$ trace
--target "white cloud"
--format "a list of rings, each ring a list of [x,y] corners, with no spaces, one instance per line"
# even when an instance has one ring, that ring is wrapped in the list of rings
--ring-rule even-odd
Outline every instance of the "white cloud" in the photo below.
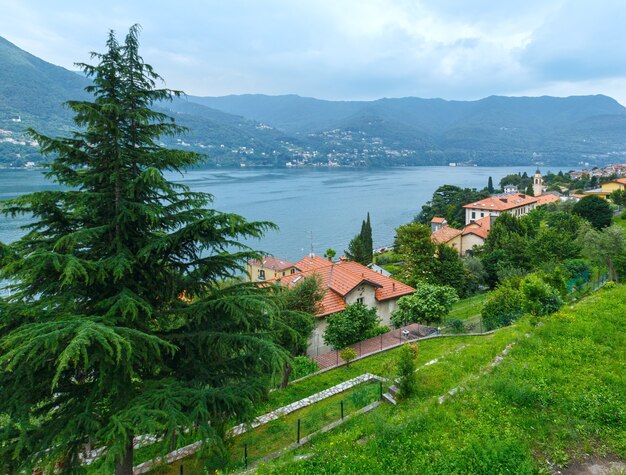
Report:
[[[626,6],[621,0],[500,1],[476,0],[467,3],[456,0],[320,0],[305,2],[282,0],[181,1],[176,4],[162,0],[91,2],[68,0],[62,2],[1,0],[0,34],[41,58],[66,67],[88,59],[88,51],[102,49],[109,28],[116,29],[121,36],[133,22],[144,26],[141,42],[145,59],[154,65],[170,87],[183,89],[192,94],[215,95],[234,93],[295,93],[323,98],[350,99],[415,95],[461,99],[482,97],[493,94],[548,93],[558,95],[601,92],[621,95],[618,78],[626,75],[626,31],[621,27]]]

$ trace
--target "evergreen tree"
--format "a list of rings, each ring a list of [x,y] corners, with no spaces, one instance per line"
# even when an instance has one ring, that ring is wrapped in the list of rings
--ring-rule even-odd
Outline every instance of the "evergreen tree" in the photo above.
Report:
[[[371,223],[369,213],[367,215],[367,219],[362,221],[360,233],[353,238],[349,244],[349,246],[345,253],[348,259],[366,265],[370,264],[373,260],[373,245]]]
[[[611,225],[613,214],[610,204],[606,200],[594,195],[590,195],[583,198],[575,204],[572,210],[573,213],[587,220],[597,229],[602,229]]]
[[[365,254],[366,260],[366,264],[370,264],[373,260],[373,245],[372,230],[371,226],[370,215],[368,211],[366,221],[363,221],[360,235],[363,243]]]
[[[246,260],[260,256],[238,240],[261,235],[273,225],[210,209],[212,197],[167,180],[163,173],[180,170],[199,161],[197,154],[162,148],[159,137],[182,132],[172,119],[150,108],[156,102],[170,99],[180,93],[155,87],[160,78],[138,55],[138,26],[132,27],[121,45],[111,31],[104,54],[92,54],[98,65],[80,65],[93,84],[87,88],[94,100],[68,102],[79,129],[68,138],[50,138],[32,131],[44,154],[57,156],[46,175],[70,190],[36,192],[4,203],[2,212],[7,215],[27,214],[34,217],[26,235],[5,249],[0,278],[10,280],[8,296],[0,299],[0,453],[9,470],[31,472],[35,465],[52,473],[54,465],[68,472],[77,470],[85,445],[102,449],[102,473],[132,474],[134,436],[144,434],[160,437],[160,449],[166,452],[175,434],[185,431],[219,445],[227,420],[250,418],[255,399],[266,393],[270,379],[278,376],[287,356],[268,336],[280,307],[270,289],[248,284],[225,284],[223,280],[243,272]]]
[[[493,180],[491,176],[489,176],[488,181],[487,189],[490,194],[494,193],[495,190],[493,184]]]

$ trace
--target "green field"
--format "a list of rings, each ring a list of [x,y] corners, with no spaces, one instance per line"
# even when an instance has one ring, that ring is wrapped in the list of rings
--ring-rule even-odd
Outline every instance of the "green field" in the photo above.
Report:
[[[552,473],[574,461],[584,460],[589,454],[626,460],[626,288],[622,286],[611,290],[602,290],[579,303],[543,320],[537,328],[525,319],[488,337],[441,339],[432,342],[462,342],[468,346],[419,371],[417,395],[395,407],[383,406],[372,413],[359,417],[330,433],[322,435],[295,453],[312,455],[310,459],[293,462],[293,453],[260,469],[260,473],[316,474],[459,473]],[[509,343],[515,344],[498,366],[492,368],[490,362]],[[437,401],[439,396],[458,386],[464,387],[440,405]],[[428,358],[424,356],[427,341],[421,344],[420,365]]]

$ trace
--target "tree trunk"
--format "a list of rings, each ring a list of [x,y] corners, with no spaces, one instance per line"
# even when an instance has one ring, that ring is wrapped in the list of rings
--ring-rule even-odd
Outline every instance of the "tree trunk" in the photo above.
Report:
[[[281,384],[281,389],[283,389],[287,387],[288,386],[290,374],[291,374],[293,369],[288,363],[284,368],[283,374],[283,378]]]
[[[115,468],[115,475],[133,475],[133,438],[134,437],[130,436],[126,444],[125,452],[121,460],[116,461]]]
[[[176,448],[177,436],[176,431],[173,431],[170,437],[170,446],[169,448],[170,452],[171,452],[177,449]]]

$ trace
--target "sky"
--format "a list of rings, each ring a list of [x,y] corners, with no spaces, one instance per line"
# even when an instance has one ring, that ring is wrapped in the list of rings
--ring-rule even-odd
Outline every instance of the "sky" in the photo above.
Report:
[[[209,96],[252,93],[291,94],[334,100],[361,100],[411,96],[472,101],[490,95],[567,95],[607,94],[626,106],[626,0],[262,0],[149,1],[141,0],[56,0],[0,0],[0,35],[41,59],[73,70],[75,62],[89,62],[89,51],[103,51],[108,31],[113,28],[121,39],[133,23],[142,25],[141,54],[165,80],[168,87],[194,95]]]

